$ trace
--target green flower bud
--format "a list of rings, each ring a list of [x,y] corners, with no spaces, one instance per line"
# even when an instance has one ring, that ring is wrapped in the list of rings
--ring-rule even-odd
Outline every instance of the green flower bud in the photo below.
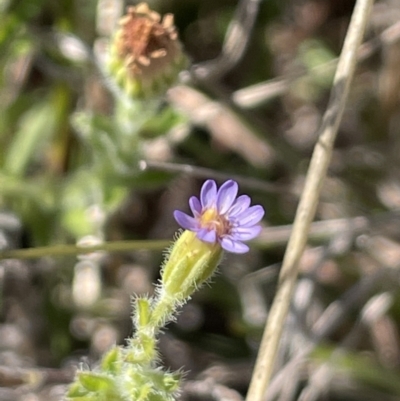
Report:
[[[162,19],[159,14],[149,9],[147,3],[141,3],[136,6],[128,6],[127,13],[120,21],[120,27],[117,31],[111,44],[108,69],[124,92],[129,96],[135,98],[144,98],[161,95],[176,81],[179,72],[187,65],[187,59],[183,53],[174,24],[173,14],[166,14]]]
[[[221,246],[217,243],[210,243],[202,241],[196,237],[196,233],[186,230],[182,234],[175,243],[172,248],[170,255],[163,268],[161,278],[162,290],[169,296],[173,297],[181,302],[192,295],[191,294],[212,276],[216,269],[222,257],[223,252]]]

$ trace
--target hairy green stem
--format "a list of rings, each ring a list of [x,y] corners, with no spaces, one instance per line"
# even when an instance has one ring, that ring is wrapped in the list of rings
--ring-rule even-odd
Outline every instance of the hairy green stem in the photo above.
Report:
[[[158,332],[160,328],[164,326],[166,322],[170,320],[173,314],[173,312],[177,309],[178,305],[177,300],[170,296],[162,295],[157,299],[156,304],[155,304],[151,313],[150,321],[150,325],[153,327],[156,332]]]

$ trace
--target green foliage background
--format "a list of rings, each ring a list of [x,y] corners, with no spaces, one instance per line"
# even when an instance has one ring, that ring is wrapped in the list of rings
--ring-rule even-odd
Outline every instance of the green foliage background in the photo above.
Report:
[[[214,361],[235,370],[237,360],[246,361],[249,373],[262,327],[262,320],[248,318],[242,287],[256,270],[281,262],[287,236],[286,225],[291,224],[318,126],[327,101],[334,70],[354,1],[263,1],[246,51],[234,67],[214,81],[195,79],[194,68],[188,84],[172,90],[158,102],[120,102],[92,49],[99,38],[99,7],[105,7],[107,2],[68,0],[0,0],[0,231],[8,235],[5,217],[13,214],[20,223],[16,242],[7,239],[3,249],[122,240],[170,240],[177,227],[170,216],[175,208],[185,209],[188,197],[196,193],[205,178],[235,178],[254,201],[268,209],[264,233],[247,258],[227,258],[211,288],[203,289],[192,301],[195,319],[171,324],[161,346],[166,364],[177,370],[183,363],[193,381]],[[331,361],[334,380],[326,387],[326,399],[395,399],[399,398],[400,341],[399,264],[400,244],[398,211],[400,206],[399,163],[399,35],[388,41],[381,33],[396,23],[400,10],[396,1],[380,0],[374,9],[363,52],[337,142],[336,149],[317,215],[322,222],[348,217],[349,227],[339,232],[329,231],[326,225],[312,232],[300,280],[310,278],[314,285],[305,328],[295,324],[289,340],[283,340],[283,360],[289,360],[302,341],[311,341],[315,317],[333,305],[377,275],[368,291],[343,312],[343,319],[323,340],[324,346],[316,347],[304,379],[298,379],[296,397],[307,386],[308,380],[321,364]],[[161,249],[157,252],[147,250],[65,257],[46,256],[32,261],[2,260],[1,329],[13,327],[23,338],[17,347],[6,343],[2,349],[13,351],[12,363],[0,358],[0,365],[41,370],[51,366],[61,375],[58,382],[45,384],[29,383],[26,392],[36,392],[43,399],[49,399],[48,388],[72,379],[61,374],[87,353],[94,362],[104,350],[98,333],[105,333],[105,343],[122,341],[131,333],[130,298],[133,292],[151,292],[162,258]],[[186,1],[152,1],[150,6],[162,14],[172,11],[188,57],[196,67],[218,57],[238,3],[232,0]],[[276,269],[271,266],[272,277],[257,285],[264,309],[270,303],[276,283]],[[388,294],[388,305],[375,320],[364,320],[366,309],[381,294]],[[78,283],[96,283],[93,302],[78,304],[75,291]],[[177,361],[167,352],[174,339],[181,345],[184,355]],[[243,375],[243,382],[223,383],[245,394],[248,376]],[[91,276],[82,280],[80,262],[88,263]],[[352,227],[352,218],[362,216],[367,223],[361,228]],[[360,330],[347,349],[346,336],[356,329]],[[350,391],[340,379],[347,376],[355,391]],[[183,163],[194,167],[189,174],[184,174]],[[120,3],[108,2],[111,13]],[[140,161],[147,161],[149,168],[142,170]],[[153,153],[161,143],[165,152]],[[336,247],[341,238],[346,244]]]

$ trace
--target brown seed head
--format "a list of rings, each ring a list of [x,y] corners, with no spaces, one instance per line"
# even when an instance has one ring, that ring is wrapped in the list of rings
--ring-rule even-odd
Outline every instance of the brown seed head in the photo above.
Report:
[[[140,75],[140,79],[151,79],[155,77],[160,73],[181,54],[181,49],[180,44],[177,38],[177,34],[172,14],[167,14],[162,18],[158,13],[151,11],[146,3],[141,3],[136,6],[128,7],[127,14],[120,21],[120,28],[116,35],[116,39],[115,43],[117,56],[124,60],[126,66],[131,76],[136,76]]]

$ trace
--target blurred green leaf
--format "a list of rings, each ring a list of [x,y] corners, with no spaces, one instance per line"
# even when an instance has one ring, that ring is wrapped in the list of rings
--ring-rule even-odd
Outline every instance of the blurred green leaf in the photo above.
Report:
[[[24,174],[29,164],[35,155],[37,150],[42,147],[54,132],[56,125],[56,111],[52,102],[47,99],[35,105],[21,116],[20,125],[13,139],[5,159],[4,168],[6,171],[14,175],[20,176]]]
[[[400,371],[397,371],[381,366],[369,356],[363,355],[350,350],[342,349],[338,350],[333,348],[320,346],[314,353],[315,357],[329,363],[338,370],[346,371],[348,376],[349,374],[366,385],[384,390],[400,397]]]
[[[170,130],[174,127],[187,121],[187,118],[186,118],[171,107],[165,107],[162,111],[155,116],[153,116],[147,121],[143,125],[138,134],[143,138],[153,138],[158,136],[165,135]]]

